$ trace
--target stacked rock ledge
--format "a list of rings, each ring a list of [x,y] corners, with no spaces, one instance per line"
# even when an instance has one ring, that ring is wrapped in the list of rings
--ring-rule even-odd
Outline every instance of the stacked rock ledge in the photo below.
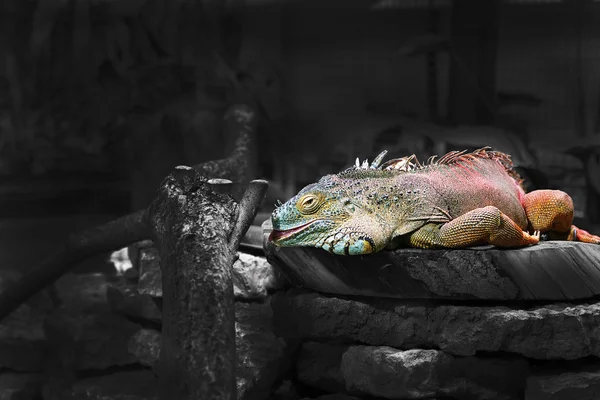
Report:
[[[554,242],[519,250],[475,249],[444,251],[405,250],[379,253],[371,257],[337,257],[316,249],[281,249],[265,244],[266,258],[240,253],[233,270],[235,296],[238,400],[509,399],[600,399],[600,304],[598,300],[600,269],[600,246]],[[0,324],[0,392],[8,399],[114,399],[143,400],[156,399],[162,338],[161,311],[162,281],[158,253],[151,243],[137,248],[135,272],[112,278],[96,274],[64,276],[56,284],[58,305],[44,291]],[[0,277],[0,288],[10,283],[14,277]],[[539,263],[552,257],[554,261],[543,266]],[[289,288],[288,280],[300,288]]]
[[[272,299],[275,334],[289,342],[302,343],[296,363],[296,384],[319,390],[312,398],[325,394],[368,399],[600,399],[600,284],[600,246],[568,242],[551,242],[516,250],[502,250],[489,247],[472,249],[423,251],[412,249],[381,252],[372,256],[340,257],[313,248],[277,248],[265,241],[267,259],[282,270],[296,288],[279,292]]]
[[[270,303],[271,295],[284,287],[285,279],[265,258],[240,252],[233,266],[233,281],[234,285],[236,325],[236,369],[237,399],[250,400],[268,399],[274,385],[291,365],[290,356],[291,350],[282,338],[277,338],[273,333],[272,309]],[[160,257],[155,247],[147,246],[140,249],[137,257],[139,268],[139,281],[133,285],[120,282],[109,285],[108,293],[113,311],[132,318],[137,322],[145,320],[146,324],[128,337],[128,351],[142,365],[159,373],[159,357],[162,344],[162,336],[160,330],[160,307],[162,295],[162,276],[160,266]]]
[[[107,276],[103,274],[68,274],[58,280],[54,286],[56,301],[45,291],[34,297],[0,324],[0,398],[8,400],[93,400],[155,400],[159,391],[158,377],[160,373],[159,358],[162,342],[162,280],[158,252],[151,243],[136,248],[135,271],[129,271],[121,276]],[[249,400],[267,399],[284,374],[291,366],[291,350],[284,340],[275,336],[272,331],[273,324],[270,296],[284,286],[285,278],[262,257],[241,253],[234,266],[234,279],[236,303],[237,379],[238,399]],[[19,277],[18,276],[0,276],[0,290]]]

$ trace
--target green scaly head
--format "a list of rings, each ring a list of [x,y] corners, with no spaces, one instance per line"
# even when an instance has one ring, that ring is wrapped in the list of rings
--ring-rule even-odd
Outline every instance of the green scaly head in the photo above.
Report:
[[[370,193],[378,192],[373,178],[391,177],[391,173],[377,168],[386,152],[383,152],[371,165],[365,164],[351,168],[339,174],[325,176],[316,183],[306,186],[299,193],[276,209],[272,215],[273,230],[269,240],[281,247],[302,246],[318,247],[338,255],[355,255],[372,253],[383,249],[392,237],[393,229],[382,215],[374,212],[370,204],[372,199]]]

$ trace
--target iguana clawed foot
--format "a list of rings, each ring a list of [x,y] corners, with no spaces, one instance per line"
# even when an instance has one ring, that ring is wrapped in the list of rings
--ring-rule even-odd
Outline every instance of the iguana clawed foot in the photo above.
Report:
[[[572,225],[568,236],[566,240],[575,241],[586,242],[584,243],[600,244],[600,237],[592,234],[584,230],[579,228],[574,225]]]
[[[587,243],[600,244],[600,237],[592,234],[584,230],[572,225],[573,215],[573,203],[571,197],[564,192],[557,190],[536,190],[525,195],[523,199],[523,205],[529,221],[530,228],[538,232],[547,233],[548,240],[559,240],[578,241]]]
[[[600,244],[600,237],[592,234],[571,224],[573,217],[573,207],[571,198],[566,193],[556,190],[538,190],[525,195],[523,203],[530,225],[529,232],[523,230],[513,221],[494,206],[488,206],[470,211],[443,225],[433,224],[426,225],[411,235],[410,243],[413,247],[426,248],[444,247],[449,248],[456,248],[486,243],[501,247],[519,247],[537,243],[542,239],[542,234],[549,240],[561,240],[578,241],[587,243]]]

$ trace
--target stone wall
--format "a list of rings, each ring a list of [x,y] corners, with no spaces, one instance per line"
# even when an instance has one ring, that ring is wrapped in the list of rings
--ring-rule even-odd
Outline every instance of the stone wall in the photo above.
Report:
[[[157,399],[160,372],[158,362],[161,345],[161,303],[162,291],[158,252],[155,248],[146,246],[139,249],[139,257],[132,257],[140,268],[127,270],[124,276],[107,277],[101,274],[67,275],[60,279],[52,290],[43,292],[21,307],[0,325],[0,400],[150,400]],[[274,384],[279,384],[286,371],[290,369],[290,350],[283,339],[275,337],[272,331],[271,293],[282,286],[284,281],[267,262],[265,258],[239,253],[239,258],[234,265],[234,288],[236,301],[237,378],[238,400],[269,399]],[[4,276],[0,281],[0,290],[14,280],[17,276]]]
[[[567,302],[543,302],[430,299],[414,300],[321,294],[305,289],[291,288],[279,271],[263,257],[240,253],[234,267],[236,306],[237,373],[238,399],[252,400],[501,399],[600,399],[600,304],[593,299]],[[160,372],[158,362],[161,345],[161,278],[157,250],[146,245],[133,260],[140,268],[128,270],[124,276],[108,277],[100,274],[68,275],[58,281],[54,289],[37,295],[0,325],[0,400],[37,400],[82,399],[149,400],[157,398]],[[14,280],[16,276],[3,276],[0,280],[0,290]]]
[[[324,394],[369,399],[528,399],[600,399],[600,308],[598,287],[600,247],[582,243],[549,241],[522,249],[500,249],[487,246],[457,250],[434,250],[402,249],[355,257],[340,257],[312,248],[279,248],[265,240],[271,228],[265,223],[264,247],[269,261],[283,271],[297,287],[276,293],[272,299],[275,335],[299,346],[295,366],[295,383],[300,388],[313,388],[312,398]]]
[[[296,365],[296,375],[299,383],[331,393],[339,393],[367,398],[404,399],[438,398],[473,399],[600,399],[600,363],[596,358],[600,349],[600,305],[591,301],[578,304],[551,304],[526,307],[509,307],[498,305],[480,305],[434,301],[411,301],[395,299],[342,298],[294,289],[275,295],[272,301],[276,335],[302,343]]]

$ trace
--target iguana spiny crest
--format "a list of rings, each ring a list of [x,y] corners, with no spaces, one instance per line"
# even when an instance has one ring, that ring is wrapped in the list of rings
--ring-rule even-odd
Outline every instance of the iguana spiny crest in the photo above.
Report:
[[[449,186],[455,176],[479,175],[487,178],[491,171],[498,170],[506,176],[510,174],[513,187],[518,185],[518,176],[511,170],[512,166],[509,156],[503,153],[491,151],[486,147],[470,153],[453,151],[436,160],[434,156],[422,165],[415,155],[394,159],[381,164],[387,152],[383,152],[370,164],[366,160],[361,164],[357,158],[356,165],[337,174],[324,176],[316,183],[306,186],[298,194],[275,210],[272,215],[273,229],[270,239],[279,246],[314,246],[338,254],[365,254],[380,250],[391,244],[392,239],[409,233],[428,223],[443,223],[452,220],[452,208],[446,204],[453,199],[444,199],[438,187]],[[447,182],[443,182],[445,174]]]

